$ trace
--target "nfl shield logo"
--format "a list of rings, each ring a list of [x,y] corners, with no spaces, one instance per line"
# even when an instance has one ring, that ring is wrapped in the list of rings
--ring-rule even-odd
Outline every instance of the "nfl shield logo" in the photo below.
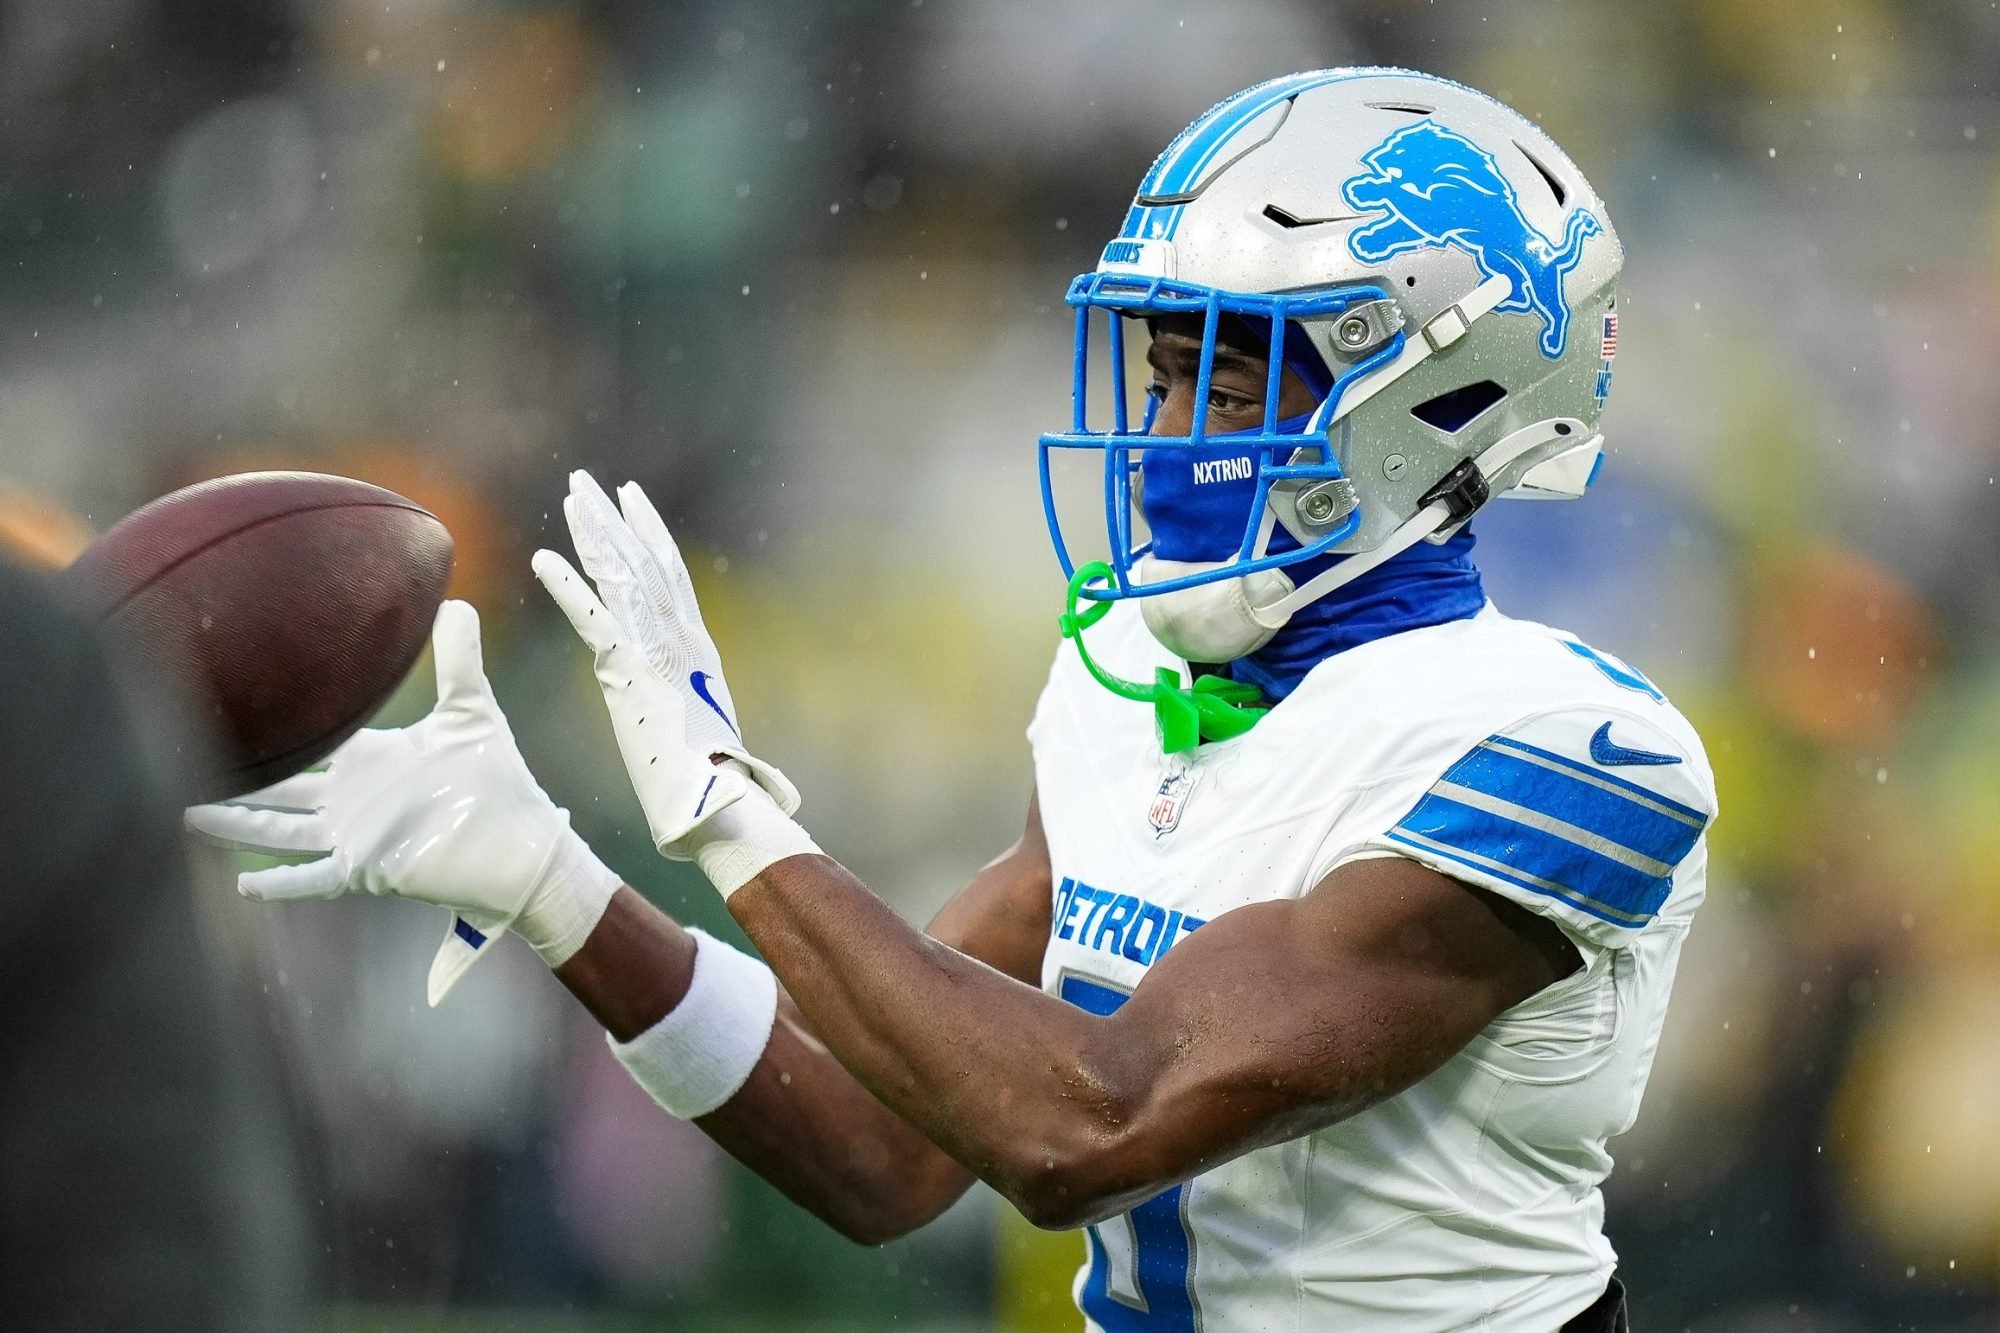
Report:
[[[1153,794],[1148,811],[1148,821],[1158,837],[1163,837],[1177,828],[1197,777],[1184,756],[1176,756],[1170,759]]]

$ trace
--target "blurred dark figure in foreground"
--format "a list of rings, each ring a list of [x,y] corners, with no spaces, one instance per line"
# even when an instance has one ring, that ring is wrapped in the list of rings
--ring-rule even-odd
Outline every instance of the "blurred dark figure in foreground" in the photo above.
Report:
[[[0,958],[0,1230],[0,1310],[8,1327],[28,1329],[284,1329],[293,1326],[297,1225],[271,1115],[259,1113],[244,1069],[245,1035],[231,1028],[188,891],[163,733],[149,702],[128,695],[90,627],[60,605],[46,579],[0,560]]]

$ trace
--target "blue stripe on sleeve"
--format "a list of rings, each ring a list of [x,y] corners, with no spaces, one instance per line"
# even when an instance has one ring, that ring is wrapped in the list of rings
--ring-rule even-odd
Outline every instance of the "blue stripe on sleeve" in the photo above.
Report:
[[[1504,748],[1526,755],[1544,759],[1559,767],[1584,776],[1678,812],[1694,822],[1705,823],[1708,817],[1705,812],[1674,801],[1647,787],[1571,758],[1504,736],[1493,736],[1485,744]]]
[[[1673,869],[1691,852],[1707,823],[1707,815],[1626,779],[1508,737],[1492,736],[1454,764],[1388,833],[1391,840],[1471,868],[1493,878],[1555,899],[1625,929],[1640,926],[1652,919],[1671,892]]]
[[[1687,856],[1706,820],[1650,793],[1630,795],[1591,772],[1578,773],[1558,757],[1525,753],[1491,742],[1472,751],[1444,774],[1443,783],[1482,793],[1578,827],[1669,866]]]
[[[1606,921],[1629,927],[1646,923],[1671,891],[1671,874],[1649,874],[1559,836],[1431,793],[1397,824],[1390,836],[1408,844],[1441,852],[1462,863],[1500,875],[1511,882],[1560,899]]]

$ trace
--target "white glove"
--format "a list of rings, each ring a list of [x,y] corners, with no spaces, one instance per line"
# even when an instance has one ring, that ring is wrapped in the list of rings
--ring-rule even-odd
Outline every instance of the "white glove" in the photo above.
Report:
[[[717,647],[705,626],[685,562],[668,529],[639,485],[627,482],[618,491],[622,513],[587,472],[573,471],[564,510],[583,572],[595,583],[598,596],[653,670],[680,695],[686,717],[686,742],[697,754],[728,757],[742,764],[788,816],[801,804],[798,791],[777,768],[755,757],[745,747]]]
[[[323,854],[316,860],[243,873],[238,891],[259,902],[328,898],[352,892],[397,896],[448,907],[452,918],[428,979],[428,1002],[435,1007],[503,931],[512,928],[553,968],[582,947],[619,885],[619,878],[596,858],[529,772],[484,674],[477,614],[468,603],[448,600],[439,609],[433,634],[438,700],[430,714],[400,730],[362,730],[336,750],[326,771],[304,773],[232,802],[192,807],[185,814],[186,827],[222,845],[274,855]]]
[[[776,768],[747,753],[737,729],[716,647],[705,629],[683,559],[663,523],[636,484],[622,487],[623,515],[585,473],[577,472],[565,507],[579,555],[592,572],[603,601],[560,555],[543,549],[533,557],[533,569],[590,650],[622,756],[659,852],[670,859],[697,860],[725,897],[775,859],[819,850],[788,816],[799,805],[797,791]]]

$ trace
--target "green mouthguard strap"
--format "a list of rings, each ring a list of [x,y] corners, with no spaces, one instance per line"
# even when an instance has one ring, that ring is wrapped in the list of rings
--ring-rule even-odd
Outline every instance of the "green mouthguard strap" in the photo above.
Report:
[[[1198,678],[1191,687],[1180,685],[1179,672],[1167,667],[1156,668],[1155,681],[1144,685],[1104,671],[1084,646],[1082,631],[1102,619],[1111,609],[1112,601],[1096,600],[1079,611],[1084,588],[1094,581],[1112,582],[1113,572],[1108,564],[1099,560],[1079,567],[1068,583],[1065,610],[1059,622],[1063,636],[1074,641],[1084,666],[1101,685],[1120,697],[1152,705],[1163,751],[1169,755],[1194,750],[1200,742],[1232,739],[1251,730],[1270,710],[1255,686],[1211,675]]]

